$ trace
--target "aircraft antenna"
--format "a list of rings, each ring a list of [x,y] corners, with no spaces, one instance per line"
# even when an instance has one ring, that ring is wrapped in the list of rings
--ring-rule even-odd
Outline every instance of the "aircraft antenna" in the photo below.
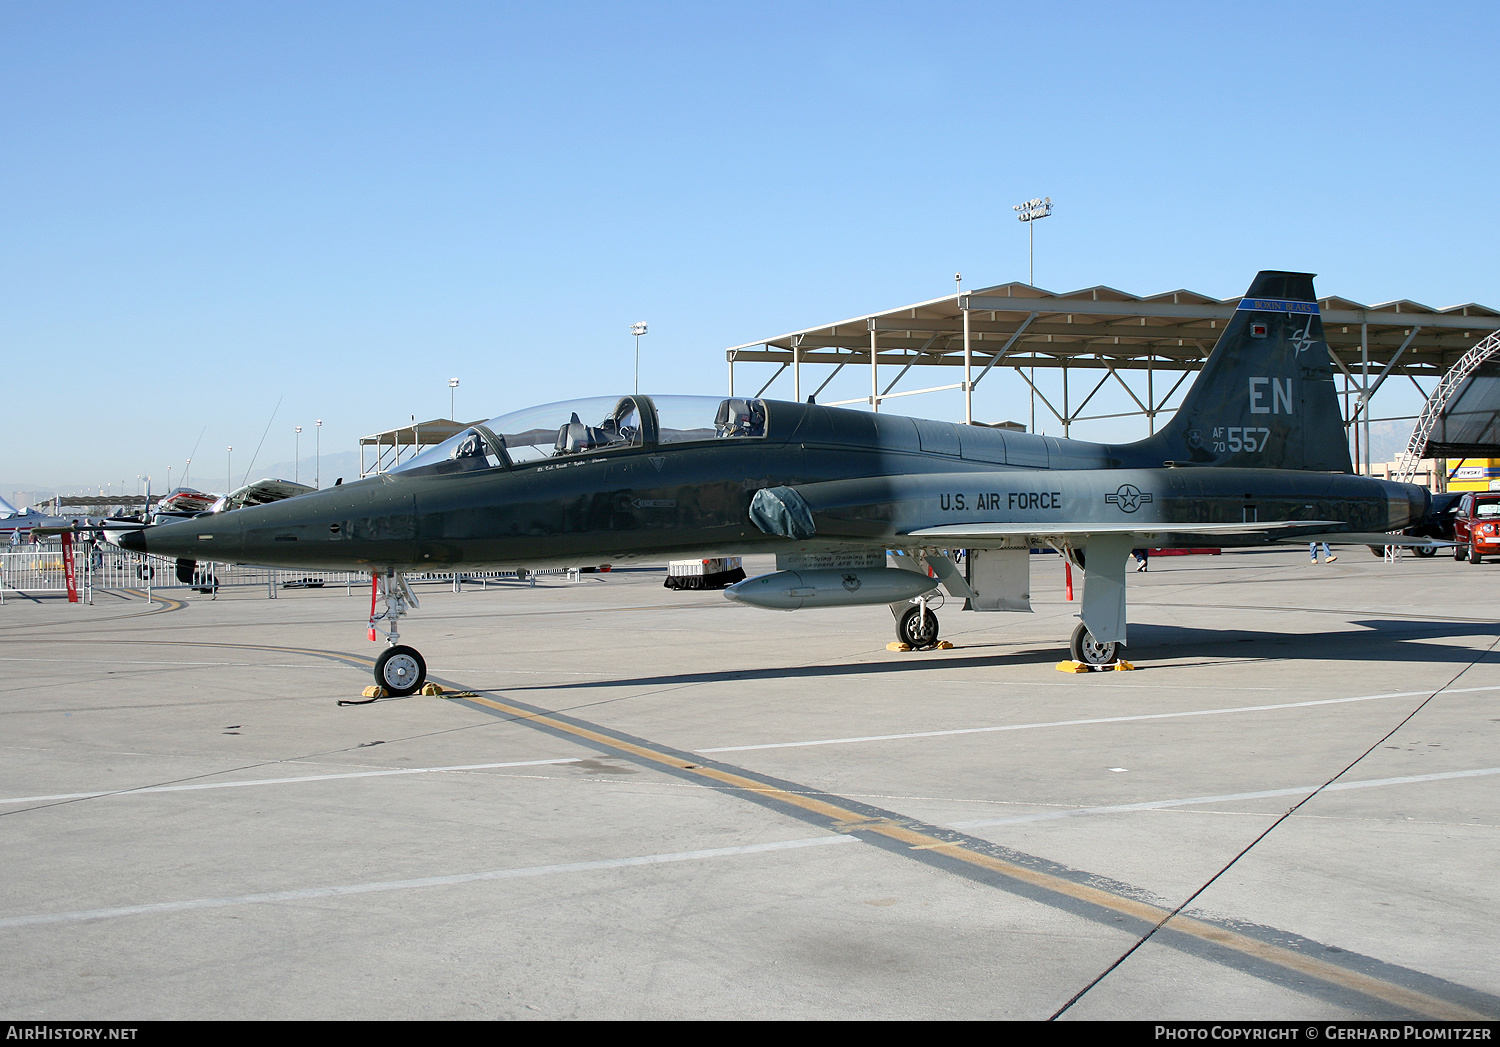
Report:
[[[200,434],[187,460],[182,482],[183,486],[187,486],[192,458],[195,457],[202,438],[206,430],[206,425],[200,430]]]
[[[254,463],[262,446],[281,403],[285,396],[279,398],[263,433],[261,440],[256,449],[247,468],[244,480],[242,482],[242,486],[248,483],[248,477],[253,469]]]

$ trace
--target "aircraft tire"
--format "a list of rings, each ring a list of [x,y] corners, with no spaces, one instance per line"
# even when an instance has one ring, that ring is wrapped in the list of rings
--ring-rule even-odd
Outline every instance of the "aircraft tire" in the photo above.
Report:
[[[1384,547],[1372,545],[1367,547],[1376,558],[1384,558]]]
[[[939,637],[939,623],[936,615],[931,609],[925,609],[920,605],[914,605],[898,618],[896,633],[899,641],[915,648],[927,648],[936,644]]]
[[[400,697],[415,693],[426,680],[426,667],[424,659],[415,649],[402,645],[386,648],[376,660],[374,671],[375,682],[391,696]]]
[[[1085,625],[1080,622],[1073,632],[1070,644],[1071,657],[1076,662],[1089,665],[1108,665],[1118,661],[1118,642],[1101,643],[1095,640],[1087,630]]]

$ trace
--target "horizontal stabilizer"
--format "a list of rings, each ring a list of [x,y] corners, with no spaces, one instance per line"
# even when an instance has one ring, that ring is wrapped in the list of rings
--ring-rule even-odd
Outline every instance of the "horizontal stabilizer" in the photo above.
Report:
[[[1424,537],[1414,537],[1382,532],[1334,532],[1303,535],[1279,539],[1282,543],[1303,543],[1314,542],[1332,545],[1344,545],[1397,546],[1409,548],[1453,548],[1457,543]]]

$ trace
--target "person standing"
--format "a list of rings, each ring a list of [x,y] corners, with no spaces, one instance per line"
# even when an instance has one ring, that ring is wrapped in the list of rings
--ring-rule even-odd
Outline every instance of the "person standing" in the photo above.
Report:
[[[1337,558],[1336,554],[1331,554],[1328,544],[1325,542],[1309,542],[1309,549],[1311,564],[1318,564],[1318,547],[1321,545],[1323,556],[1323,562],[1326,564],[1335,561]]]

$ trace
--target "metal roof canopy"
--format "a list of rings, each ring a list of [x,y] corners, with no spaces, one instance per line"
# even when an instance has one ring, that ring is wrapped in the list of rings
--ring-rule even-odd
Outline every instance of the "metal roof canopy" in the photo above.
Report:
[[[403,449],[415,453],[418,448],[442,443],[473,425],[484,423],[485,419],[474,422],[460,422],[449,419],[434,419],[411,424],[360,438],[360,477],[385,471],[400,463]],[[375,460],[367,471],[364,450],[368,446],[376,447]],[[392,456],[387,460],[388,450]]]
[[[105,509],[131,507],[145,507],[158,499],[141,495],[87,496],[55,496],[40,504],[50,515],[68,515],[60,511],[68,508]]]
[[[1067,431],[1073,422],[1144,414],[1152,423],[1187,377],[1200,369],[1241,298],[1219,299],[1185,289],[1142,298],[1102,285],[1060,295],[1017,281],[802,330],[729,348],[730,395],[734,395],[735,364],[768,362],[781,365],[760,393],[790,367],[795,400],[803,400],[801,369],[806,364],[832,365],[835,371],[813,392],[816,396],[845,365],[870,366],[871,394],[836,404],[865,403],[878,411],[881,402],[896,397],[955,389],[965,390],[965,421],[973,423],[972,390],[997,364],[1015,369]],[[1438,310],[1405,299],[1371,306],[1332,296],[1318,300],[1333,360],[1345,376],[1346,420],[1358,419],[1370,399],[1390,374],[1439,377],[1478,341],[1500,327],[1500,312],[1475,303]],[[1125,390],[1141,410],[1085,418],[1080,412],[1111,377]],[[907,371],[916,366],[963,367],[964,381],[918,389],[892,391]],[[1076,408],[1070,407],[1068,371],[1079,367],[1107,372]],[[1025,372],[1035,368],[1062,369],[1061,408],[1047,399]],[[1152,377],[1157,371],[1182,372],[1165,396],[1157,397]],[[1132,371],[1148,372],[1144,401],[1119,374]],[[881,366],[901,368],[882,389],[879,376]]]

